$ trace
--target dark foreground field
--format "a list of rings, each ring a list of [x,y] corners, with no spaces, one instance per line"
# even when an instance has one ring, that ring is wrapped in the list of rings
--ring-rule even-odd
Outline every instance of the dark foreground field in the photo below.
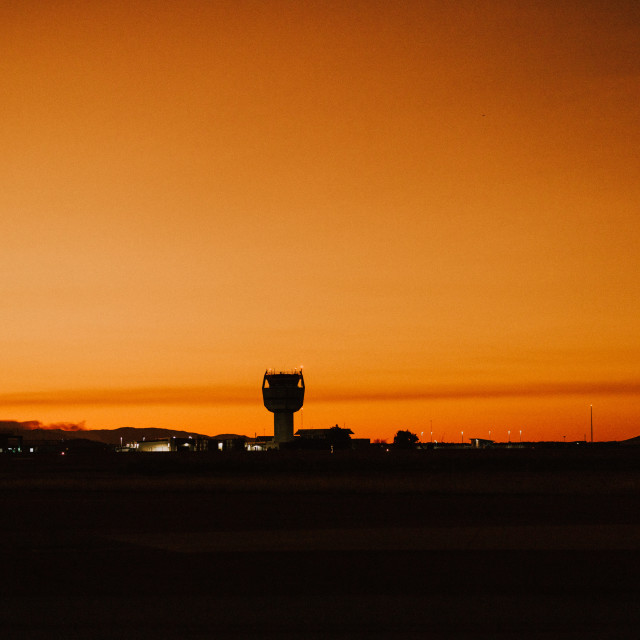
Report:
[[[175,454],[116,454],[99,457],[0,458],[1,532],[0,630],[6,638],[354,638],[616,638],[636,638],[640,622],[640,452],[634,449],[586,449],[578,451],[437,451],[367,455],[310,453],[225,455]]]

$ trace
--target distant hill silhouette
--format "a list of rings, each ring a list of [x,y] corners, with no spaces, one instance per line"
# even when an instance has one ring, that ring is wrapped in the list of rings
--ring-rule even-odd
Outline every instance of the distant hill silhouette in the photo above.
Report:
[[[35,421],[21,422],[15,421],[0,421],[0,432],[11,433],[22,436],[25,442],[40,440],[71,440],[82,439],[115,445],[119,445],[121,441],[125,443],[172,437],[208,437],[199,433],[159,428],[139,428],[125,427],[113,429],[85,429],[78,425],[65,425],[66,428],[55,428],[55,424],[50,427]]]

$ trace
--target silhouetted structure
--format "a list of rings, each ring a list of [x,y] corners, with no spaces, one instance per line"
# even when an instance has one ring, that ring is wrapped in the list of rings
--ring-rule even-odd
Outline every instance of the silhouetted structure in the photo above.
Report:
[[[473,448],[485,448],[493,446],[494,442],[493,440],[481,438],[470,438],[470,443]]]
[[[117,450],[124,451],[149,452],[176,452],[205,451],[209,449],[209,443],[211,439],[202,437],[194,438],[190,436],[185,438],[173,436],[174,437],[156,438],[140,440],[132,444],[129,444]]]
[[[247,436],[235,434],[219,434],[208,439],[210,450],[223,451],[244,451],[247,445],[247,443],[250,439]]]
[[[21,435],[17,435],[4,433],[0,433],[0,453],[21,453],[23,449],[23,438]]]
[[[350,449],[352,445],[351,435],[354,433],[349,429],[341,428],[336,424],[334,427],[321,429],[301,429],[296,432],[297,439],[301,445],[300,448],[311,448],[320,449],[324,448],[331,449]]]
[[[263,399],[265,407],[274,414],[274,442],[278,444],[293,441],[293,413],[301,409],[304,399],[305,386],[302,371],[286,372],[276,372],[267,370],[264,375],[262,387]]]

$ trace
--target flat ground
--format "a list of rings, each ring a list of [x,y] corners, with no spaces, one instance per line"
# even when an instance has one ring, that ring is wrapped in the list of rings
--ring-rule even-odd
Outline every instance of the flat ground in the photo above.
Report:
[[[10,638],[207,638],[212,637],[337,638],[477,638],[636,637],[640,614],[640,450],[584,448],[579,450],[436,451],[361,455],[353,453],[160,454],[48,457],[5,457],[0,460],[1,551],[0,626]]]

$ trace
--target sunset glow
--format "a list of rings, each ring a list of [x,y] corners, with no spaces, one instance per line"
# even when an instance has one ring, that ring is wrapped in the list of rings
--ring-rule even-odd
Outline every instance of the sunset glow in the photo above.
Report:
[[[596,441],[640,436],[640,6],[636,1],[484,2],[320,2],[272,1],[92,2],[28,0],[0,7],[3,172],[0,176],[2,329],[1,419],[86,423],[87,428],[164,427],[207,433],[272,434],[274,417],[262,405],[261,384],[265,369],[305,367],[304,427],[346,426],[358,437],[389,438],[400,428],[450,441],[474,437],[538,439],[580,439],[589,434],[591,404]]]

